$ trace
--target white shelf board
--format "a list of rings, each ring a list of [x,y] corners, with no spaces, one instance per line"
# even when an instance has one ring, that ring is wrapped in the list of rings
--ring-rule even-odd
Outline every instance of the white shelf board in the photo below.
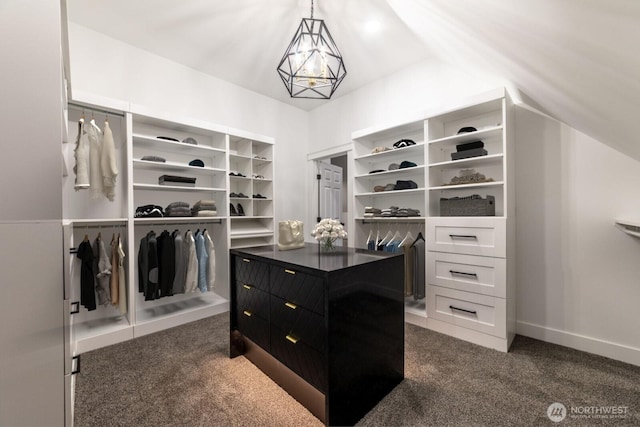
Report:
[[[101,225],[99,226],[108,225],[125,225],[127,222],[127,218],[108,218],[88,219],[84,218],[82,219],[65,219],[62,221],[63,225],[70,225],[82,227],[82,226]]]
[[[416,188],[418,189],[397,190],[377,192],[371,192],[356,194],[355,197],[360,197],[381,196],[404,195],[414,193],[424,193],[424,188]]]
[[[186,171],[200,172],[204,171],[209,172],[217,172],[226,173],[225,169],[216,168],[204,166],[205,167],[191,166],[186,164],[182,164],[173,162],[158,162],[150,161],[139,159],[133,159],[133,164],[138,167],[156,170],[163,170],[170,169]]]
[[[424,172],[425,166],[417,166],[415,167],[406,168],[384,171],[382,172],[363,174],[355,176],[356,179],[367,180],[373,179],[377,178],[381,176],[410,175],[420,175]]]
[[[224,192],[227,190],[223,188],[205,187],[198,187],[178,186],[164,185],[154,184],[134,183],[133,186],[134,189],[142,190],[163,191],[185,191],[196,192],[200,191],[213,192]]]
[[[135,224],[171,224],[212,223],[220,223],[227,218],[223,216],[201,217],[175,217],[167,216],[165,217],[141,218],[135,218],[134,221]]]
[[[230,216],[230,219],[235,220],[247,220],[266,219],[273,219],[273,216],[248,216],[244,215],[246,216]],[[263,199],[256,199],[259,200],[265,200]]]
[[[396,159],[405,158],[409,156],[414,156],[422,150],[425,145],[424,143],[415,143],[417,144],[406,147],[396,149],[392,149],[378,153],[372,154],[366,154],[355,158],[356,161],[376,162],[384,160],[385,161],[390,161]]]
[[[413,216],[411,217],[375,217],[371,218],[365,217],[355,217],[354,220],[362,222],[406,222],[411,223],[424,222],[426,219],[426,217],[420,216]]]
[[[208,153],[209,155],[218,154],[225,154],[225,150],[203,145],[197,145],[161,139],[153,136],[137,134],[133,134],[132,137],[135,145],[142,145],[154,147],[164,147],[184,153],[198,154],[199,153]]]
[[[493,162],[498,161],[502,161],[504,157],[503,153],[489,155],[473,157],[464,159],[447,161],[429,164],[429,168],[444,167],[453,167],[457,168],[462,167],[471,167]]]
[[[197,290],[192,298],[181,298],[177,301],[171,301],[171,297],[166,297],[167,303],[153,306],[148,308],[140,307],[136,310],[136,322],[133,333],[134,337],[138,337],[163,330],[189,322],[201,319],[225,312],[229,311],[229,301],[214,292],[201,293]]]
[[[614,225],[620,230],[625,233],[635,237],[640,238],[640,219],[636,220],[624,219],[615,219]]]
[[[235,230],[231,231],[230,236],[232,238],[241,238],[262,237],[266,237],[274,235],[273,231],[268,230],[264,229],[244,229],[242,230]]]
[[[490,137],[497,136],[503,131],[503,126],[495,126],[480,130],[473,132],[468,132],[449,136],[428,141],[428,144],[452,144],[450,145],[460,144],[466,142],[474,141]]]
[[[74,323],[72,327],[74,331],[75,339],[77,346],[76,352],[80,354],[89,351],[128,340],[133,338],[133,328],[129,323],[125,316],[117,316],[92,320],[80,323]]]
[[[467,189],[474,188],[493,187],[498,186],[502,186],[504,183],[504,181],[492,181],[494,182],[475,183],[471,184],[451,185],[437,186],[428,188],[430,191],[449,190]]]

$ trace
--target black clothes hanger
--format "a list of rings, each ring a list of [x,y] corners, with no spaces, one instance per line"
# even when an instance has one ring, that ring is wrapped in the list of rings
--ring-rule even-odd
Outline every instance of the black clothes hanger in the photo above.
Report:
[[[411,246],[413,247],[417,241],[421,240],[426,242],[422,233],[423,232],[419,232],[418,235],[414,241]]]

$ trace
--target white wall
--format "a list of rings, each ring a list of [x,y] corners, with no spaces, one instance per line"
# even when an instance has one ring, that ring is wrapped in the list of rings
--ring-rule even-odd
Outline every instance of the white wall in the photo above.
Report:
[[[275,165],[275,187],[278,194],[275,209],[276,219],[300,218],[300,208],[306,205],[303,177],[307,174],[306,164],[308,117],[306,112],[207,75],[70,22],[70,55],[73,93],[85,93],[144,106],[171,116],[192,118],[276,138],[275,155],[278,161]]]
[[[517,224],[518,288],[517,311],[519,333],[600,354],[640,365],[640,338],[638,334],[637,303],[640,299],[640,262],[640,239],[626,235],[613,226],[614,218],[640,218],[640,200],[637,196],[640,183],[640,169],[637,161],[567,126],[519,108],[517,115]]]

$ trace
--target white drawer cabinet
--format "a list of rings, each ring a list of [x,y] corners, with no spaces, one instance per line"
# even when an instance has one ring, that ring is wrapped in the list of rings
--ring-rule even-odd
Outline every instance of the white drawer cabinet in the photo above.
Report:
[[[502,338],[506,338],[506,299],[450,289],[438,286],[429,286],[427,292],[427,307],[429,315],[435,319]]]
[[[487,217],[482,218],[474,217],[433,217],[428,220],[427,237],[427,247],[433,251],[485,256],[500,257],[504,258],[506,254],[506,223],[505,218]]]
[[[449,253],[431,252],[429,255],[427,265],[428,283],[453,289],[504,298],[506,297],[506,260],[502,258],[484,257],[469,255],[461,255]]]

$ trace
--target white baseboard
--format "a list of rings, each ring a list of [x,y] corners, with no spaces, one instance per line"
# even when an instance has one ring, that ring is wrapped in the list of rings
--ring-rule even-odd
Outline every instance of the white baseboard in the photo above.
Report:
[[[636,348],[569,332],[520,321],[518,320],[516,328],[517,334],[555,344],[606,357],[634,365],[640,366],[640,348]]]

